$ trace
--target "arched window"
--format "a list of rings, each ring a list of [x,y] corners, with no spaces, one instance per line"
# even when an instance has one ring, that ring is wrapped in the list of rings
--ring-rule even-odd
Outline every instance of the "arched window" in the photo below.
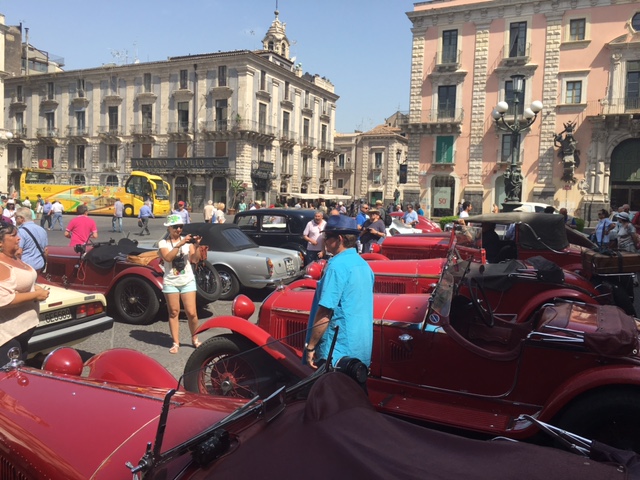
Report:
[[[326,185],[322,184],[319,187],[319,194],[324,194],[325,192],[325,186]]]
[[[105,184],[108,186],[119,186],[119,184],[118,177],[115,175],[111,175],[107,176]]]
[[[305,183],[301,185],[301,193],[307,193],[308,191],[308,185]]]
[[[269,41],[268,44],[268,49],[269,51],[273,51],[274,49],[274,45],[273,41]]]
[[[76,185],[82,185],[86,184],[85,178],[84,175],[74,175],[73,178],[73,184]]]
[[[455,178],[448,176],[435,176],[432,181],[432,199],[433,211],[432,216],[439,217],[450,216],[454,215]]]
[[[287,184],[286,182],[282,182],[280,186],[280,193],[287,193]]]

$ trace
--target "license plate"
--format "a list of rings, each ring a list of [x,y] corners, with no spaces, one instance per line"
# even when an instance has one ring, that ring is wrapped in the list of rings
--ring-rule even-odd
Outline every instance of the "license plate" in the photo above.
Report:
[[[65,308],[63,309],[45,313],[42,319],[41,323],[46,325],[68,320],[72,319],[73,317],[69,308]]]
[[[295,272],[295,267],[292,260],[290,259],[285,259],[284,261],[287,273],[290,274],[296,273]]]

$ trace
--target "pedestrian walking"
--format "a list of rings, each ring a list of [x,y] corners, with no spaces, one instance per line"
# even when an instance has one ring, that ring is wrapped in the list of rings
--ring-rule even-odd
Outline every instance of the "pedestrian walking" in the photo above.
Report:
[[[36,211],[35,209],[37,219],[41,219],[42,217],[43,212],[44,202],[40,194],[37,195],[36,206]]]
[[[184,201],[178,201],[176,209],[171,213],[174,214],[178,215],[182,218],[183,222],[183,224],[187,224],[191,223],[190,215],[187,209]]]
[[[7,201],[7,202],[3,212],[3,216],[9,218],[12,222],[15,226],[16,221],[15,220],[15,201],[11,199]]]
[[[149,230],[148,225],[149,218],[155,218],[148,200],[140,209],[138,217],[138,226],[142,228],[138,235],[142,236],[147,235],[151,235]]]
[[[112,227],[111,232],[116,232],[123,233],[123,225],[124,205],[120,199],[121,198],[117,198],[114,204],[114,215],[112,219]]]
[[[27,207],[20,207],[17,211],[15,216],[17,225],[19,230],[19,244],[21,253],[19,258],[25,263],[35,269],[38,273],[42,272],[46,264],[46,259],[48,251],[48,236],[46,230],[33,222],[31,214],[31,209]]]
[[[40,226],[44,228],[46,222],[48,226],[48,230],[51,230],[52,222],[52,203],[48,198],[43,205],[42,215],[40,221]]]
[[[93,219],[88,216],[88,207],[85,205],[81,205],[77,207],[77,216],[70,221],[64,233],[65,237],[70,238],[69,246],[81,245],[85,245],[89,243],[90,239],[98,239],[98,231],[96,223]]]
[[[217,204],[217,208],[215,214],[215,223],[219,223],[221,224],[225,223],[226,219],[225,214],[225,204],[221,202]]]
[[[51,205],[52,223],[50,230],[55,229],[55,225],[58,224],[60,225],[60,231],[64,231],[64,226],[63,219],[62,215],[64,211],[64,208],[60,202],[57,200]]]
[[[213,204],[213,200],[209,200],[204,208],[203,215],[204,213],[204,221],[207,223],[212,223],[212,219],[214,218],[215,210],[216,210]]]

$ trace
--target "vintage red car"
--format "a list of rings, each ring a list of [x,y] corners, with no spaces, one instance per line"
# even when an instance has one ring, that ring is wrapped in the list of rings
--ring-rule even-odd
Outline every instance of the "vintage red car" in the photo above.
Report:
[[[587,305],[581,302],[559,300],[523,318],[501,309],[488,292],[490,285],[512,281],[506,274],[496,275],[468,261],[460,262],[451,254],[432,294],[374,294],[374,345],[368,385],[371,402],[380,411],[452,427],[520,439],[532,437],[539,431],[535,424],[518,418],[524,413],[592,438],[640,451],[640,360],[637,321],[613,305]],[[190,390],[235,395],[258,389],[265,383],[284,381],[296,370],[289,360],[266,348],[253,352],[252,361],[237,363],[227,357],[267,344],[271,337],[287,341],[301,356],[316,280],[304,279],[275,291],[262,303],[257,326],[245,320],[253,313],[253,305],[241,296],[234,301],[234,315],[207,320],[200,328],[200,332],[213,328],[225,328],[232,332],[210,338],[192,354],[185,367],[185,384]],[[514,301],[527,299],[525,293]]]
[[[585,256],[595,245],[585,236],[565,226],[562,215],[515,212],[495,214],[481,215],[467,218],[467,227],[458,227],[451,232],[394,236],[385,238],[381,245],[379,254],[366,257],[370,259],[406,260],[445,257],[452,246],[454,238],[462,258],[472,258],[485,264],[487,260],[486,251],[483,247],[482,226],[487,223],[502,227],[502,233],[513,225],[515,238],[512,240],[501,238],[499,261],[514,259],[525,261],[530,258],[541,256],[555,263],[564,269],[584,277],[589,280],[601,295],[612,298],[614,303],[631,315],[637,314],[633,305],[634,295],[634,272],[601,273],[591,268],[584,268]]]
[[[422,233],[441,232],[442,230],[439,224],[421,215],[418,215],[418,223],[414,228],[422,231]],[[395,211],[390,213],[390,216],[394,219],[400,220],[400,222],[406,213]]]
[[[185,392],[160,364],[138,352],[124,349],[108,350],[89,359],[84,365],[77,351],[65,347],[50,354],[41,370],[26,367],[15,359],[20,352],[10,352],[14,359],[0,369],[0,460],[2,479],[19,479],[172,480],[260,478],[292,478],[311,468],[310,478],[398,478],[517,478],[521,479],[578,478],[582,480],[639,478],[637,457],[562,433],[577,455],[551,448],[497,439],[490,441],[472,440],[432,430],[377,413],[367,399],[362,386],[366,378],[366,367],[354,359],[341,359],[333,369],[321,369],[286,389],[273,389],[264,396],[247,399],[210,396]],[[293,355],[289,349],[271,343],[271,347],[285,356]],[[428,462],[405,460],[428,457]],[[274,462],[285,452],[286,460]]]
[[[46,272],[39,275],[38,282],[48,283],[88,293],[103,293],[107,298],[108,312],[115,320],[127,323],[143,325],[157,320],[167,309],[161,308],[164,303],[164,297],[162,293],[163,271],[159,258],[154,253],[144,249],[139,249],[133,241],[124,238],[117,244],[111,242],[90,243],[86,246],[49,246]],[[218,299],[221,291],[220,277],[215,269],[207,262],[201,262],[195,267],[199,301],[209,303]]]

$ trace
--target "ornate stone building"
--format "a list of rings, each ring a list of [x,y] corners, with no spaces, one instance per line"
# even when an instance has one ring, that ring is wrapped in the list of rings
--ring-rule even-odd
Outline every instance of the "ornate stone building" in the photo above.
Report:
[[[597,221],[596,210],[630,203],[632,210],[640,210],[640,79],[640,3],[630,0],[551,0],[531,1],[495,0],[491,1],[452,0],[420,2],[407,14],[413,25],[412,67],[410,86],[410,110],[401,126],[409,137],[408,182],[417,186],[430,216],[450,215],[460,199],[472,200],[476,211],[487,211],[504,200],[504,174],[516,158],[523,172],[521,200],[550,203],[592,223]],[[533,125],[523,130],[518,140],[496,128],[491,112],[500,101],[506,101],[511,108],[504,117],[514,123],[522,122],[524,110],[535,100],[542,101],[544,108]],[[553,138],[569,123],[575,123],[574,136],[578,153],[572,175],[568,175]],[[524,90],[517,96],[519,112],[514,111],[513,74],[524,75]]]
[[[263,40],[263,49],[259,51],[232,51],[170,58],[165,61],[120,65],[110,64],[88,69],[9,78],[5,80],[5,123],[14,136],[8,147],[11,184],[17,187],[20,173],[24,167],[46,167],[51,169],[60,183],[122,185],[131,170],[141,170],[162,175],[172,186],[172,201],[187,200],[198,210],[209,200],[229,202],[231,180],[238,180],[246,186],[246,198],[274,203],[297,193],[319,196],[332,194],[332,168],[335,155],[333,144],[337,96],[329,79],[305,73],[290,59],[290,44],[285,32],[285,26],[275,11],[275,18]]]
[[[384,123],[366,132],[355,132],[351,134],[335,134],[335,149],[338,153],[334,168],[334,190],[350,196],[357,200],[367,201],[372,203],[379,199],[386,205],[392,202],[418,202],[418,191],[414,191],[407,183],[406,169],[407,165],[407,139],[397,127],[399,114],[395,114]]]

